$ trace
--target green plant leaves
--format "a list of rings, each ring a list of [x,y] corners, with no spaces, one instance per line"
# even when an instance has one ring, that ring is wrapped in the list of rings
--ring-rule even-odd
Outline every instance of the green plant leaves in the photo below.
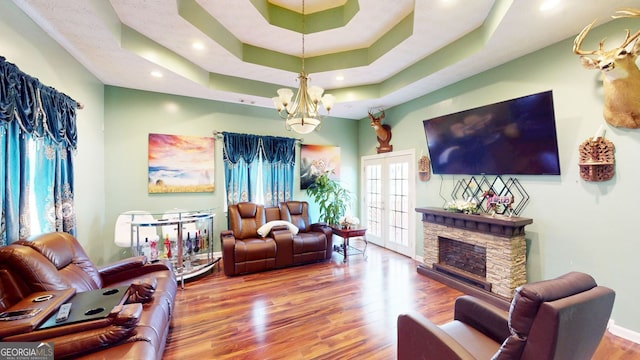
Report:
[[[340,217],[344,215],[352,199],[352,195],[350,191],[342,187],[337,181],[330,179],[327,172],[317,177],[314,182],[306,190],[307,195],[312,198],[315,203],[319,206],[320,218],[319,220],[328,224],[337,224]]]

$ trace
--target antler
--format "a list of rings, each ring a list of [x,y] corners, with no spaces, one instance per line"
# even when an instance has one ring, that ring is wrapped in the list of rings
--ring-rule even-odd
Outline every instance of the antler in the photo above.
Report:
[[[621,46],[620,44],[620,48],[624,48],[640,36],[640,30],[639,30],[634,34],[631,36],[630,37],[630,32],[627,28],[626,32],[626,36],[625,40]]]
[[[375,116],[373,112],[372,113],[373,108],[369,108],[371,109],[368,109],[368,113],[369,117],[373,120],[384,119],[385,113],[384,115],[384,110],[383,108],[379,108],[380,112],[381,110],[381,114],[377,119]]]
[[[628,8],[624,8],[616,12],[620,15],[613,15],[612,18],[617,19],[617,18],[632,17],[640,17],[640,9]],[[637,38],[640,36],[640,29],[634,34],[630,37],[630,32],[627,28],[626,33],[626,37],[624,43],[619,48],[624,48]]]
[[[585,51],[580,49],[583,41],[592,27],[595,23],[597,19],[595,19],[580,32],[578,36],[574,39],[573,52],[578,55],[593,55],[598,52],[595,50],[589,51]],[[600,44],[600,49],[602,49],[603,44],[604,40]]]
[[[629,8],[625,8],[618,11],[616,12],[621,15],[613,15],[612,18],[617,19],[615,18],[632,17],[636,17],[640,16],[640,9]]]

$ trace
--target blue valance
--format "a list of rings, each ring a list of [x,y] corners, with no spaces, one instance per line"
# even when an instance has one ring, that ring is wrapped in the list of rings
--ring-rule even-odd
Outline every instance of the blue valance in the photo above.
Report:
[[[294,166],[295,160],[295,143],[296,139],[292,138],[269,136],[260,136],[258,135],[223,132],[224,139],[223,152],[224,161],[236,164],[242,159],[249,164],[253,162],[257,155],[261,153],[265,160],[270,163],[277,163]]]
[[[273,163],[294,164],[295,160],[295,139],[291,138],[276,137],[270,136],[262,136],[263,153],[267,162]]]
[[[258,154],[259,152],[259,136],[248,134],[243,134],[223,132],[224,139],[223,142],[224,149],[223,153],[224,161],[236,164],[242,159],[247,163],[251,164]]]
[[[17,121],[22,131],[31,134],[36,137],[47,137],[59,144],[63,143],[76,150],[77,144],[76,110],[79,104],[66,95],[51,87],[41,84],[39,80],[24,73],[15,65],[6,61],[4,57],[0,56],[0,126],[6,123]]]

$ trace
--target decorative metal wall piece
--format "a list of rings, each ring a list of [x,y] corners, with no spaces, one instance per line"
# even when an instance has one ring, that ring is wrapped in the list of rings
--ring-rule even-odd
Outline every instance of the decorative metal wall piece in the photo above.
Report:
[[[526,191],[516,178],[510,178],[505,182],[499,174],[491,182],[487,176],[482,176],[479,180],[473,176],[468,180],[462,179],[457,182],[451,194],[453,199],[463,199],[467,201],[477,203],[480,212],[489,214],[514,215],[519,215],[526,206],[530,198]]]

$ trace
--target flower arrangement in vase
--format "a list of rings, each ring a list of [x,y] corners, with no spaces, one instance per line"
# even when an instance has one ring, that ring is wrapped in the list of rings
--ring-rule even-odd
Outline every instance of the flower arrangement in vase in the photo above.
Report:
[[[469,214],[477,214],[479,211],[479,206],[475,200],[466,201],[466,200],[457,199],[452,201],[447,202],[444,209],[448,211]]]
[[[351,215],[346,215],[348,216],[344,216],[339,219],[339,225],[344,229],[349,229],[359,224],[360,220],[356,217]]]

